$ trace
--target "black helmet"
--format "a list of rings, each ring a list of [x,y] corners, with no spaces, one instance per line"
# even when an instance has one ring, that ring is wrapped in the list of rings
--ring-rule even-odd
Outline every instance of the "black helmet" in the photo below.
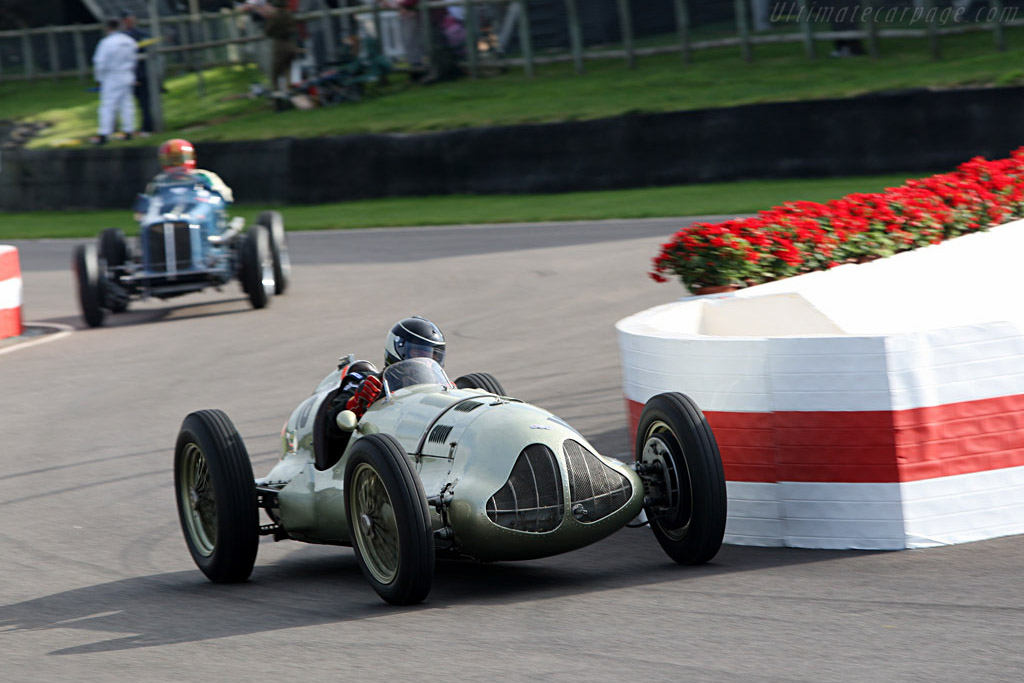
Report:
[[[387,335],[385,343],[385,367],[393,363],[413,357],[430,357],[443,366],[445,355],[445,342],[444,335],[436,325],[421,316],[413,316],[399,321],[393,326]]]

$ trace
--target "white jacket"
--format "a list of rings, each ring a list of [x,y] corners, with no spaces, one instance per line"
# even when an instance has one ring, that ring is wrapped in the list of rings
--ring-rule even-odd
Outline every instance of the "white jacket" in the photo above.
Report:
[[[93,58],[95,80],[102,83],[107,82],[114,84],[130,84],[134,82],[138,48],[136,41],[126,34],[120,31],[114,31],[102,39],[97,46]]]

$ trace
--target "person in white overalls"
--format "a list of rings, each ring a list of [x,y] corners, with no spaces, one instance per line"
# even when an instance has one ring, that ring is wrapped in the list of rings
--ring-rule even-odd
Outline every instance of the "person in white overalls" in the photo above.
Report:
[[[119,114],[121,127],[127,139],[131,138],[135,128],[135,111],[133,95],[133,87],[135,80],[138,46],[135,40],[121,31],[119,21],[115,19],[106,22],[106,35],[98,44],[93,57],[94,73],[96,81],[100,83],[99,134],[90,140],[95,144],[104,144],[115,129],[115,117]]]

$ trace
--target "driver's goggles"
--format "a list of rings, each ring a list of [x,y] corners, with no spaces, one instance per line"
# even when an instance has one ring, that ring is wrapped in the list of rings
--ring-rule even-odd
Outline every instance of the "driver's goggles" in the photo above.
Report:
[[[404,359],[414,358],[418,357],[431,358],[441,365],[444,365],[445,352],[444,348],[437,347],[423,344],[407,343],[405,348]]]

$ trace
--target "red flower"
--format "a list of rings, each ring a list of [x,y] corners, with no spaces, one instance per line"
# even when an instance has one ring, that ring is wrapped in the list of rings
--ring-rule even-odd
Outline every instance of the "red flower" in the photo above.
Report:
[[[886,256],[1024,216],[1024,146],[1005,159],[990,161],[977,157],[961,165],[953,172],[907,182],[903,185],[877,193],[856,193],[824,204],[805,201],[788,202],[748,218],[735,219],[716,224],[695,223],[673,235],[652,261],[651,279],[664,283],[671,272],[689,286],[724,284],[754,284],[809,271],[835,267],[843,262],[870,256]]]

